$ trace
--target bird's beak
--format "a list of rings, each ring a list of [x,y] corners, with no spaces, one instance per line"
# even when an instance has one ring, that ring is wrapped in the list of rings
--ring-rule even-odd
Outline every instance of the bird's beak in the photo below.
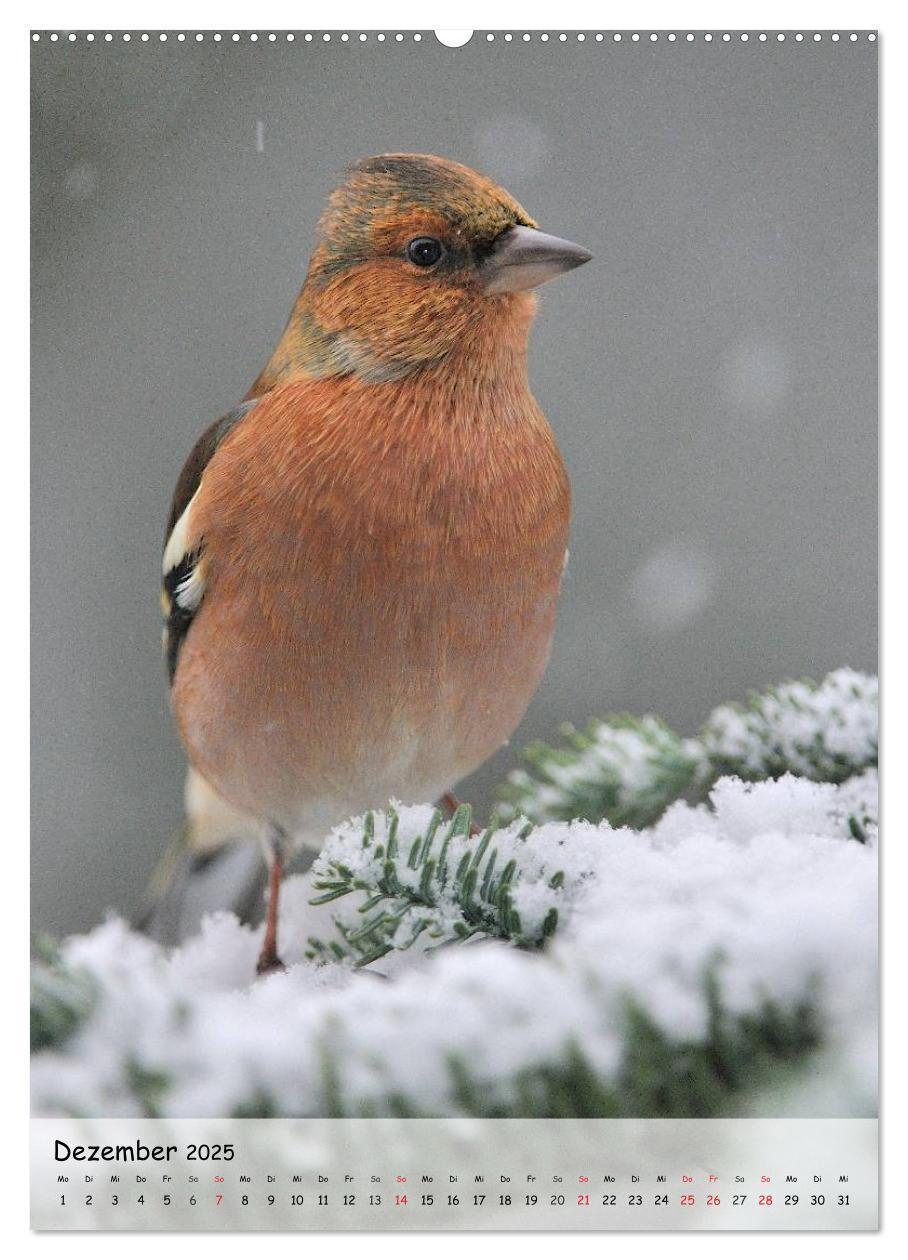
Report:
[[[592,256],[589,251],[573,243],[525,226],[516,226],[501,233],[494,242],[491,252],[481,265],[480,272],[486,292],[492,294],[513,293],[531,289],[562,273],[573,269],[589,261]]]

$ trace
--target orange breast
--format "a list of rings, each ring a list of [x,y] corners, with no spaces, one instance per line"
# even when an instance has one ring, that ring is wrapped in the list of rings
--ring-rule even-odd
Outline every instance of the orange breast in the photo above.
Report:
[[[539,683],[549,652],[568,529],[569,487],[553,434],[525,387],[504,383],[494,390],[457,394],[440,378],[425,373],[418,388],[411,381],[365,385],[354,380],[292,383],[272,391],[222,445],[206,470],[191,522],[206,551],[206,594],[181,652],[172,696],[178,724],[193,765],[236,807],[294,830],[323,827],[355,810],[386,804],[390,795],[406,800],[432,799],[482,763],[511,734]]]

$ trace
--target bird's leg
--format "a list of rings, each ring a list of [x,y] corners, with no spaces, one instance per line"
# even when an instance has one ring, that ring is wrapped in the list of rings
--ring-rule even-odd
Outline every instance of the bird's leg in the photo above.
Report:
[[[461,804],[455,794],[449,791],[443,794],[439,802],[448,812],[452,818]],[[481,829],[475,821],[471,821],[470,828],[470,836],[480,835]]]
[[[264,937],[256,968],[257,974],[262,975],[286,969],[277,952],[278,913],[280,889],[284,871],[286,834],[276,826],[272,826],[267,841],[267,850],[269,869],[269,879],[268,898]]]

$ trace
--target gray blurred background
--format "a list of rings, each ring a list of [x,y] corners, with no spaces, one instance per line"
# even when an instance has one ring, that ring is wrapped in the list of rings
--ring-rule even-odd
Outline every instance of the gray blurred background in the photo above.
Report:
[[[147,877],[180,819],[184,761],[169,718],[159,640],[158,588],[163,530],[173,483],[197,434],[243,395],[273,347],[303,276],[316,219],[340,169],[357,156],[396,150],[435,152],[475,166],[505,185],[547,229],[592,248],[592,264],[543,290],[531,355],[531,381],[561,440],[576,496],[571,553],[553,658],[544,683],[511,745],[458,790],[483,811],[526,740],[610,710],[653,711],[691,734],[712,706],[783,678],[876,666],[876,46],[868,43],[659,43],[494,40],[449,51],[425,31],[421,42],[331,41],[194,42],[41,43],[33,46],[33,926],[59,933],[88,928],[108,906],[135,912]]]

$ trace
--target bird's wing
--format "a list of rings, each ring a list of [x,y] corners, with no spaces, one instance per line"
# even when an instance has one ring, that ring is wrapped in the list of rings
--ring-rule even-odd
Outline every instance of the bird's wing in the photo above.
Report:
[[[250,399],[224,414],[203,433],[190,454],[179,476],[172,502],[163,557],[163,576],[161,602],[164,619],[163,644],[170,680],[173,681],[180,649],[204,594],[204,563],[200,540],[193,538],[189,526],[192,503],[200,488],[205,469],[222,441],[256,405],[259,399]]]

